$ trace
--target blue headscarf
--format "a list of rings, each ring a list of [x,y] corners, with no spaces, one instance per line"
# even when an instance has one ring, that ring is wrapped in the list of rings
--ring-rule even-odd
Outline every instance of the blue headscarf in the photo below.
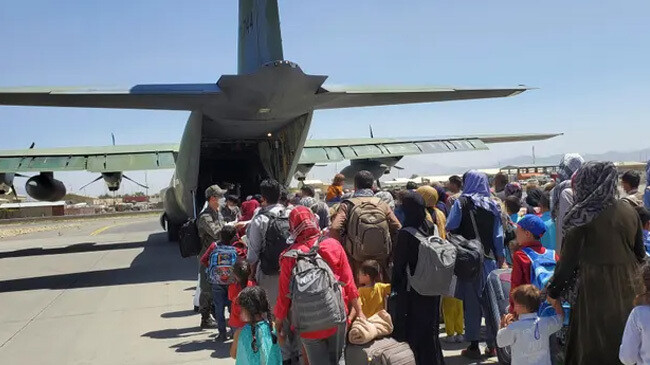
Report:
[[[475,170],[469,170],[463,177],[463,191],[461,195],[471,199],[476,207],[480,207],[493,213],[495,216],[500,217],[501,214],[499,205],[491,199],[491,194],[489,186],[488,178],[486,174]]]

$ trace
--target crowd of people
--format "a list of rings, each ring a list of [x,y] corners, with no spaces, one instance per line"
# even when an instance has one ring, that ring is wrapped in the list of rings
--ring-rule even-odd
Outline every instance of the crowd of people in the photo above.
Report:
[[[378,338],[374,323],[396,341],[407,344],[416,364],[445,364],[439,331],[442,314],[446,335],[443,341],[467,344],[461,355],[474,360],[496,355],[499,348],[509,347],[513,364],[650,364],[650,252],[650,188],[639,191],[641,176],[633,170],[620,175],[611,162],[585,162],[579,154],[566,154],[560,163],[557,176],[549,183],[511,181],[501,172],[491,180],[483,173],[472,170],[439,183],[421,186],[411,183],[405,189],[392,191],[377,190],[373,175],[366,170],[356,173],[353,190],[344,189],[344,176],[337,174],[322,200],[311,186],[304,186],[292,197],[272,178],[261,182],[258,194],[241,201],[215,184],[206,190],[207,205],[196,220],[203,248],[199,256],[201,328],[217,328],[219,342],[232,338],[231,355],[240,364],[345,364],[346,352],[355,350],[358,337]],[[444,259],[430,242],[454,243],[455,269],[445,290],[428,290],[420,284],[425,260]],[[510,274],[509,306],[498,324],[486,318],[494,310],[486,285],[491,273],[507,270]],[[479,253],[477,260],[459,263],[460,257],[471,257],[471,247]],[[650,180],[650,161],[646,170],[646,181]],[[487,338],[480,331],[485,319]]]

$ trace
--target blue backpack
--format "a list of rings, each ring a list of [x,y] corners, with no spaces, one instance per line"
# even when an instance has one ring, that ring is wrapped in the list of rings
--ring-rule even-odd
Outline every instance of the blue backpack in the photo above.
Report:
[[[531,284],[543,291],[553,275],[557,263],[555,259],[555,251],[547,248],[544,254],[539,254],[529,247],[525,247],[521,250],[527,255],[531,262]],[[549,317],[556,314],[555,309],[545,300],[540,306],[538,313],[538,317]],[[562,305],[565,313],[564,324],[568,325],[569,312],[570,308],[568,303],[564,302]]]
[[[238,258],[237,252],[235,246],[217,245],[211,254],[208,268],[206,270],[208,282],[211,284],[228,285],[234,282],[233,268]]]

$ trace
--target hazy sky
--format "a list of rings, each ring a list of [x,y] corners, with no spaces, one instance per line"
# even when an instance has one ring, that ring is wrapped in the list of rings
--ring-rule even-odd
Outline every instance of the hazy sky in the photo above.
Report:
[[[607,1],[416,1],[403,2],[368,0],[291,1],[279,3],[285,58],[299,64],[306,73],[330,75],[327,83],[358,85],[402,85],[511,86],[523,84],[540,88],[512,98],[315,112],[310,133],[314,138],[366,137],[371,123],[377,137],[442,135],[478,133],[565,132],[564,137],[534,144],[539,156],[571,151],[595,153],[613,150],[631,150],[650,147],[648,94],[650,55],[650,4],[647,0]],[[30,1],[4,1],[0,8],[0,86],[50,85],[81,85],[124,86],[141,83],[216,82],[221,74],[236,73],[237,2],[196,0]],[[39,147],[99,145],[110,144],[110,133],[115,132],[118,144],[178,142],[189,112],[177,112],[58,108],[0,107],[1,149],[26,148],[33,141]],[[490,152],[475,152],[407,158],[406,164],[476,165],[495,166],[501,159],[531,153],[531,142],[493,146]],[[87,173],[58,174],[72,192],[95,177]],[[171,171],[148,172],[148,182],[154,191],[167,185]],[[89,194],[103,193],[106,187],[100,181],[85,191]],[[331,175],[332,167],[315,171],[318,178]],[[124,181],[124,192],[139,190],[135,185]],[[131,172],[131,177],[144,181],[144,172]]]

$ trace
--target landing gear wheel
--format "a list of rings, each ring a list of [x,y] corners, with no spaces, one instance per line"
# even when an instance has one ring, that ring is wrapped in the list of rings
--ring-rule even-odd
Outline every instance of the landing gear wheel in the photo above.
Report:
[[[167,219],[166,220],[166,225],[167,235],[168,241],[173,242],[177,242],[179,239],[179,230],[180,226],[174,224]]]

